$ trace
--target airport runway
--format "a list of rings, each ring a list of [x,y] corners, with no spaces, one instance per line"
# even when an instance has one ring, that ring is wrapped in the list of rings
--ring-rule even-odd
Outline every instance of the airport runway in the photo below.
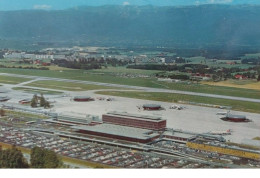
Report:
[[[117,87],[131,89],[142,90],[148,92],[159,92],[170,93],[183,94],[197,96],[209,97],[216,98],[226,99],[244,101],[260,103],[260,99],[258,99],[239,97],[229,96],[212,94],[202,93],[193,92],[176,90],[163,89],[155,88],[144,87],[125,85],[115,84],[87,81],[75,80],[58,78],[46,77],[33,76],[16,74],[2,73],[0,73],[0,75],[5,76],[18,77],[30,79],[32,80],[31,82],[42,80],[47,80],[58,81],[76,83],[87,84],[98,85],[114,87]],[[23,83],[19,84],[17,85],[22,87]],[[30,83],[29,81],[28,82],[24,82],[25,85],[26,84]]]

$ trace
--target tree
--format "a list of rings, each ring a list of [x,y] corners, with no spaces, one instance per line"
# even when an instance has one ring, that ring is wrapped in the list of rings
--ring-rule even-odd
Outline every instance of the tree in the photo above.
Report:
[[[31,103],[31,107],[35,108],[36,106],[37,108],[37,104],[36,100],[32,99]]]
[[[50,108],[50,104],[47,100],[44,105],[44,108]]]
[[[219,78],[217,75],[213,74],[212,77],[213,81],[217,81]]]
[[[43,95],[44,94],[41,94],[40,101],[40,107],[45,107],[46,103],[46,101]]]
[[[31,167],[34,168],[43,168],[44,166],[44,161],[45,155],[44,150],[38,147],[34,147],[31,151],[31,159],[30,157]]]
[[[36,168],[56,168],[61,167],[63,163],[62,162],[59,158],[56,153],[50,150],[45,149],[37,147],[34,147],[31,152],[31,160],[30,158],[31,163],[31,167]]]
[[[0,149],[0,168],[28,168],[29,166],[24,157],[23,156],[22,152],[19,150],[14,146],[10,149],[8,149],[4,150]]]
[[[5,110],[1,108],[0,111],[0,116],[5,116]]]
[[[260,81],[260,75],[259,73],[257,80],[258,81]]]
[[[56,153],[50,150],[46,150],[45,155],[45,168],[57,168],[61,166],[61,162]]]
[[[38,100],[38,96],[35,94],[32,99],[31,102],[31,107],[35,108],[36,106],[37,108]]]

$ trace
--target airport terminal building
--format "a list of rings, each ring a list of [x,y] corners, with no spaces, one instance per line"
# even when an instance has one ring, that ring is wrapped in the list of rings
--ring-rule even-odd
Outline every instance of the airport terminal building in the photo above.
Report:
[[[147,129],[156,130],[162,130],[166,128],[166,120],[161,118],[162,117],[155,116],[151,116],[135,114],[130,114],[126,112],[118,112],[114,111],[112,112],[108,112],[107,114],[103,114],[102,117],[103,122],[108,124],[112,124],[125,126],[132,127]]]
[[[72,126],[73,130],[74,128],[76,132],[97,136],[104,137],[111,139],[123,140],[126,141],[144,143],[148,143],[152,141],[160,136],[158,133],[154,133],[152,130],[136,128],[109,124],[99,124],[101,125],[89,126]]]

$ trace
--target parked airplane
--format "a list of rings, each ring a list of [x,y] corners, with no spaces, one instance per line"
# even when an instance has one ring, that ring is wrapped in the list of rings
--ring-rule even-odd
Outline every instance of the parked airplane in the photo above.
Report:
[[[215,115],[227,115],[228,112],[219,112]]]
[[[183,106],[173,105],[168,108],[171,109],[183,110],[185,108]]]

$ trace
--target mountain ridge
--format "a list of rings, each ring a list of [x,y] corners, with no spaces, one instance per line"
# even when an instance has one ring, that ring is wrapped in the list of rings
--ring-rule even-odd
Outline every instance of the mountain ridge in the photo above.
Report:
[[[90,44],[131,45],[169,46],[174,45],[204,46],[211,45],[244,46],[251,46],[260,45],[260,33],[258,29],[260,29],[260,6],[256,5],[207,5],[174,7],[170,6],[156,7],[158,6],[117,6],[110,5],[97,7],[85,6],[63,10],[46,11],[42,10],[0,11],[0,38],[8,40],[27,40],[35,42],[43,41],[54,42],[76,42],[80,44]]]

